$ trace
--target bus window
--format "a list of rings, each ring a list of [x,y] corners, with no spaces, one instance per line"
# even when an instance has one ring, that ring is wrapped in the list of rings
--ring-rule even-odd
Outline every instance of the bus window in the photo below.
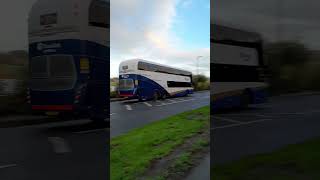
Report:
[[[133,79],[121,79],[119,82],[119,89],[122,90],[130,90],[134,88],[134,84]]]
[[[110,12],[109,14],[110,5],[104,0],[93,0],[89,8],[89,24],[92,26],[100,27],[105,28],[109,28],[110,24]]]
[[[36,57],[31,60],[31,74],[32,78],[46,78],[48,77],[47,60],[46,56],[39,56],[41,57]]]
[[[74,66],[73,59],[71,56],[51,56],[50,59],[50,76],[53,77],[73,77],[75,74],[75,70]]]
[[[191,82],[180,82],[172,81],[168,81],[167,84],[168,87],[192,87],[192,86]]]

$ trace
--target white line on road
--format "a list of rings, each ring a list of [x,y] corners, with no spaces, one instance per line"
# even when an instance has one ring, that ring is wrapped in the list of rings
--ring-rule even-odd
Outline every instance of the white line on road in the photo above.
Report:
[[[110,113],[110,116],[117,114],[115,113]]]
[[[157,107],[162,106],[173,104],[184,102],[196,100],[194,99],[190,99],[186,100],[183,100],[170,103],[163,103],[155,106],[159,106]]]
[[[6,165],[0,165],[0,169],[3,169],[17,166],[17,164],[10,164]]]
[[[132,107],[129,105],[125,105],[126,109],[130,111],[132,110]]]
[[[67,153],[71,152],[71,149],[66,140],[60,137],[48,137],[48,141],[52,143],[53,149],[54,152],[58,154]]]
[[[166,99],[171,102],[177,102],[171,99]]]
[[[144,104],[150,107],[152,107],[152,105],[151,104],[147,102],[143,102]]]
[[[101,129],[95,129],[91,130],[81,131],[74,132],[74,133],[79,134],[84,134],[97,132],[102,131],[106,131],[107,129],[108,128],[103,128]]]
[[[235,120],[228,118],[221,117],[215,116],[212,117],[215,119],[221,120],[233,123],[243,123],[241,121]]]
[[[248,125],[252,124],[257,123],[268,121],[272,121],[274,119],[262,119],[260,120],[253,121],[247,122],[240,122],[242,123],[228,125],[222,126],[211,128],[211,130],[222,129],[228,128],[241,126],[244,125]]]

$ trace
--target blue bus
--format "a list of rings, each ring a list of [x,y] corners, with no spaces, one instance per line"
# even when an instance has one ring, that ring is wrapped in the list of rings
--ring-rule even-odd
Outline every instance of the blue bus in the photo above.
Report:
[[[223,26],[217,25],[213,25],[212,30],[213,31],[211,39],[211,107],[212,111],[241,107],[246,107],[251,104],[255,104],[262,103],[267,101],[267,90],[268,86],[267,79],[267,66],[263,59],[263,44],[261,36],[259,34]]]
[[[110,27],[109,22],[110,4],[109,0],[89,0],[85,1],[79,0],[40,0],[33,5],[29,17],[29,52],[30,78],[30,85],[28,90],[29,96],[28,96],[32,111],[36,113],[43,113],[49,115],[67,114],[71,115],[90,114],[92,119],[97,120],[105,119],[109,114],[104,112],[109,109],[109,59],[110,55],[109,48],[110,41],[109,36]]]
[[[130,60],[124,61],[120,64],[119,71],[119,94],[121,97],[125,97],[129,99],[150,100],[164,99],[168,97],[173,97],[186,96],[193,93],[192,78],[192,73],[184,70],[163,65],[149,61],[138,59],[134,59]]]

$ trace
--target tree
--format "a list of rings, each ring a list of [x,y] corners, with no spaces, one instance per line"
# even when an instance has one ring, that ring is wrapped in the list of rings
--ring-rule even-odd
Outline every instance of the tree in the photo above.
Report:
[[[194,75],[192,78],[193,84],[193,88],[194,86],[195,91],[204,90],[209,90],[210,88],[210,82],[209,78],[204,75]]]

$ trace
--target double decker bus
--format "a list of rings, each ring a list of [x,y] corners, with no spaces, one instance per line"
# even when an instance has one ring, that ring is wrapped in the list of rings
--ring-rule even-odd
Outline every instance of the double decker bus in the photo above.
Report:
[[[148,100],[153,99],[155,100],[160,99],[164,99],[168,97],[173,97],[186,96],[193,93],[192,78],[192,73],[184,70],[167,66],[152,62],[139,59],[130,60],[124,61],[120,64],[119,71],[119,96],[126,97],[131,99]]]
[[[212,30],[211,37],[211,107],[213,111],[229,108],[246,107],[251,104],[256,104],[265,102],[267,99],[267,90],[268,86],[266,77],[266,65],[263,59],[263,44],[261,36],[256,33],[248,32],[228,27],[212,24],[211,27]]]
[[[110,42],[109,37],[109,31],[110,4],[109,0],[39,0],[33,6],[29,15],[29,52],[30,76],[30,85],[28,90],[29,96],[28,96],[32,111],[39,113],[45,113],[49,115],[66,114],[91,114],[92,119],[104,119],[106,115],[103,109],[109,109],[109,60],[110,54],[109,46]]]

